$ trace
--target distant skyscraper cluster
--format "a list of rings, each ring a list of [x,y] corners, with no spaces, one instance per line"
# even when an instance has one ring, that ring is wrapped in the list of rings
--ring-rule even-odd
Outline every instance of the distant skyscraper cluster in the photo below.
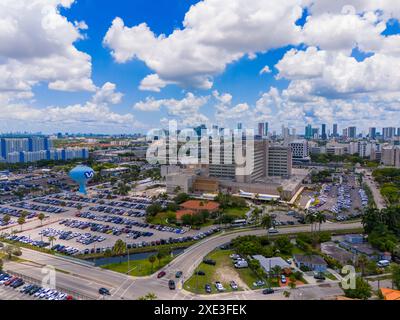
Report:
[[[259,123],[258,126],[258,135],[260,136],[264,136],[264,137],[268,136],[269,129],[269,125],[268,122],[264,122],[266,123]]]
[[[53,146],[52,140],[47,137],[10,138],[0,138],[0,161],[10,163],[25,163],[36,162],[42,160],[60,160],[64,161],[74,159],[85,159],[89,157],[88,149],[75,148],[55,149]]]

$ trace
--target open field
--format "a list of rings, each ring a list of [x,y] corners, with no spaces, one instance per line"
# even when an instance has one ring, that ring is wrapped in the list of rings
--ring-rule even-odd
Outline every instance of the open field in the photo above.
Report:
[[[205,257],[216,261],[216,266],[214,266],[202,263],[196,269],[194,275],[192,276],[185,282],[184,287],[188,291],[196,293],[204,293],[205,284],[211,285],[212,293],[218,293],[214,285],[216,281],[220,281],[227,292],[233,291],[230,285],[230,281],[235,281],[239,288],[239,290],[249,290],[254,282],[258,280],[258,278],[250,268],[242,269],[235,269],[229,256],[235,252],[232,250],[215,250]],[[198,270],[204,271],[205,276],[195,275]]]

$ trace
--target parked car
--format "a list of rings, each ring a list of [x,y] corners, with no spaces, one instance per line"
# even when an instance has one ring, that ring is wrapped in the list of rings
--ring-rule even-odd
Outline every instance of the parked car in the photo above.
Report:
[[[221,283],[222,282],[217,281],[216,283],[215,281],[215,286],[218,292],[222,292],[226,290],[225,289]]]
[[[380,260],[379,262],[378,260],[377,266],[380,268],[384,268],[390,266],[390,261],[386,260]]]
[[[230,284],[231,288],[236,291],[237,289],[238,291],[238,286],[235,281],[231,281]]]
[[[205,288],[206,293],[211,294],[212,292],[212,290],[211,285],[207,284],[206,283]]]
[[[240,261],[236,262],[234,266],[236,266],[234,267],[240,269],[244,268],[248,268],[248,262],[245,260],[238,260]]]
[[[325,275],[321,272],[316,273],[314,274],[314,278],[318,280],[326,280],[326,279]]]
[[[205,272],[201,270],[200,270],[195,273],[195,274],[199,276],[205,276]]]
[[[259,280],[253,283],[254,288],[255,287],[260,287],[265,285],[265,282],[261,280]]]
[[[286,282],[287,284],[287,280],[285,275],[281,275],[281,283],[285,284]]]
[[[204,259],[203,262],[204,263],[206,264],[215,266],[216,265],[216,261],[211,259]]]

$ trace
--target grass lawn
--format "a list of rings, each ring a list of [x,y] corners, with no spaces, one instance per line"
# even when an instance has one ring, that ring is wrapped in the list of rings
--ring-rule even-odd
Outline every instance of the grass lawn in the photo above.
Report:
[[[175,212],[171,211],[166,211],[168,212],[161,212],[157,214],[157,215],[153,217],[149,217],[149,218],[148,222],[157,225],[162,225],[171,226],[175,227],[175,225],[171,224],[170,225],[167,221],[168,216],[171,215],[175,215]]]
[[[215,287],[215,282],[220,281],[226,290],[227,293],[232,291],[229,282],[233,280],[238,284],[239,290],[243,290],[243,287],[239,281],[245,284],[251,288],[253,282],[258,280],[255,274],[249,269],[235,269],[229,256],[235,251],[229,250],[215,250],[206,257],[208,259],[216,260],[216,266],[213,266],[202,263],[199,266],[195,271],[195,273],[200,270],[205,272],[205,276],[192,275],[185,283],[183,287],[187,290],[196,293],[201,293],[205,294],[205,285],[210,284],[212,288],[212,293],[218,293]]]
[[[292,259],[294,254],[304,254],[304,251],[298,247],[296,246],[294,246],[292,250],[292,253],[291,254],[287,254],[281,253],[277,255],[279,256],[286,260],[288,259]]]
[[[243,208],[233,207],[234,208],[229,208],[224,210],[224,214],[225,214],[229,215],[234,216],[238,219],[241,219],[246,218],[246,214],[250,209],[247,207]]]
[[[142,260],[131,261],[129,266],[131,270],[130,269],[129,275],[134,276],[147,276],[152,274],[156,272],[172,261],[172,258],[170,256],[163,258],[159,264],[157,259],[152,268],[152,266],[148,259]],[[102,268],[109,270],[115,271],[121,273],[127,274],[128,270],[128,262],[122,262],[120,265],[119,263],[102,266]]]
[[[334,275],[329,272],[325,272],[325,275],[327,279],[335,281],[338,280]]]

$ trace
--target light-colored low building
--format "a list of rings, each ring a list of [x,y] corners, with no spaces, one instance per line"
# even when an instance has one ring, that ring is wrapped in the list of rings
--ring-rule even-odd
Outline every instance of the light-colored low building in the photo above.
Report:
[[[391,166],[395,167],[400,168],[400,146],[393,146],[389,145],[391,146],[386,146],[382,148],[382,150],[381,163],[386,166]]]
[[[171,194],[176,192],[177,189],[181,192],[187,193],[191,193],[192,191],[193,184],[195,180],[197,175],[194,173],[175,172],[177,173],[172,173],[167,175],[166,178],[167,193]]]
[[[290,268],[290,264],[280,257],[277,257],[267,258],[261,255],[256,255],[252,257],[254,259],[258,261],[259,261],[261,268],[267,273],[268,273],[275,268],[274,267],[278,266],[282,269]]]

